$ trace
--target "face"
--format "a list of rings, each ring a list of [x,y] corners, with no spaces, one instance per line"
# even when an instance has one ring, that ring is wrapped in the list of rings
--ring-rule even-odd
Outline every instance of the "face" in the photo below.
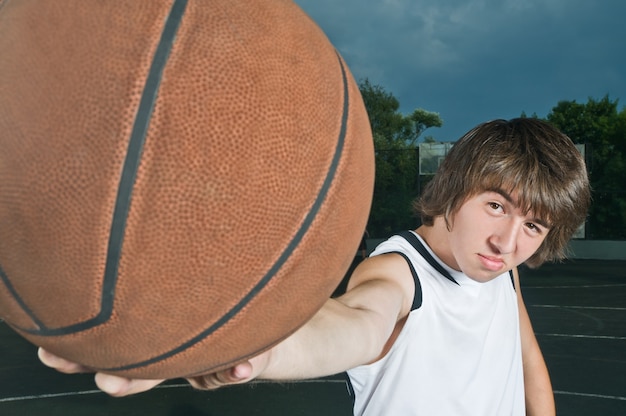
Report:
[[[448,251],[442,258],[450,267],[463,272],[476,281],[486,282],[522,263],[534,254],[548,234],[549,228],[547,222],[534,216],[532,212],[526,213],[519,208],[515,196],[502,191],[490,192],[479,194],[467,200],[450,220],[450,231],[446,229]]]

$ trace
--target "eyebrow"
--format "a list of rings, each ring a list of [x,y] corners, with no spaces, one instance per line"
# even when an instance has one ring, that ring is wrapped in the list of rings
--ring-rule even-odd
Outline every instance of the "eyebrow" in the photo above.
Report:
[[[498,189],[489,189],[488,191],[496,193],[500,195],[510,203],[519,209],[519,205],[518,201],[514,200],[512,196],[507,192],[500,188],[496,188]],[[551,228],[551,225],[546,221],[540,218],[536,217],[532,219],[532,221],[546,228]]]

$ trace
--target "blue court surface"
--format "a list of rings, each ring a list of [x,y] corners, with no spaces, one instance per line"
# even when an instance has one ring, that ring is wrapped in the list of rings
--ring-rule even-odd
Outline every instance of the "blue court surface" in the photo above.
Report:
[[[522,288],[527,307],[551,374],[559,415],[570,416],[595,415],[609,416],[626,415],[626,262],[577,260],[558,264],[547,264],[536,270],[521,268]],[[154,390],[128,398],[114,399],[96,391],[91,375],[64,375],[43,367],[36,358],[36,348],[20,338],[4,324],[0,322],[0,416],[113,415],[193,416],[234,415],[351,415],[351,400],[343,375],[294,383],[255,383],[243,386],[235,386],[209,392],[195,391],[179,380],[173,380]]]

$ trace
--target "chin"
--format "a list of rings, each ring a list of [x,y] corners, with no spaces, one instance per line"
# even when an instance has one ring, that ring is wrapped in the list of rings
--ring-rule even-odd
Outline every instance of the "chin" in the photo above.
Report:
[[[491,271],[485,271],[469,272],[471,273],[464,272],[469,278],[477,282],[482,283],[486,283],[494,279],[499,276],[503,273],[505,273],[505,269],[504,270],[495,272]]]

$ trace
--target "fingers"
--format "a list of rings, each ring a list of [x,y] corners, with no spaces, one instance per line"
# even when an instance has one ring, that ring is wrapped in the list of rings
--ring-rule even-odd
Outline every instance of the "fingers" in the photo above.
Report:
[[[43,364],[56,370],[63,373],[69,374],[78,373],[82,373],[91,371],[90,369],[79,364],[66,360],[51,353],[47,351],[42,348],[38,348],[38,356],[40,360]]]
[[[250,361],[246,361],[228,369],[223,371],[211,374],[188,378],[189,383],[195,388],[199,389],[208,390],[216,389],[226,385],[242,383],[249,381],[255,376],[253,365]],[[95,378],[96,384],[100,390],[114,397],[121,397],[143,392],[152,389],[165,380],[158,380],[131,379],[102,373],[96,373]],[[93,372],[93,370],[79,364],[66,360],[51,353],[39,347],[38,354],[39,358],[43,364],[60,372],[68,374],[89,372]],[[257,360],[260,358],[256,357],[252,360]]]
[[[120,397],[142,392],[147,391],[164,381],[162,380],[147,380],[129,379],[102,373],[96,373],[95,378],[97,386],[104,392],[115,397]],[[93,372],[93,370],[76,363],[66,360],[51,353],[39,347],[38,356],[43,364],[60,372],[68,374]]]
[[[132,379],[101,373],[96,373],[95,380],[96,384],[100,390],[114,397],[121,397],[144,392],[153,388],[165,380],[154,380]]]
[[[253,365],[249,362],[244,362],[226,370],[220,372],[188,378],[189,383],[196,389],[208,390],[212,390],[226,385],[242,383],[249,381],[252,377],[253,373]]]
[[[98,388],[104,392],[114,397],[121,397],[144,392],[153,388],[165,380],[153,380],[131,379],[121,377],[102,373],[96,373],[95,380]],[[250,362],[244,362],[224,371],[207,375],[190,378],[188,380],[193,387],[198,389],[209,390],[215,389],[227,385],[241,383],[249,381],[252,377],[253,373],[253,368]]]

